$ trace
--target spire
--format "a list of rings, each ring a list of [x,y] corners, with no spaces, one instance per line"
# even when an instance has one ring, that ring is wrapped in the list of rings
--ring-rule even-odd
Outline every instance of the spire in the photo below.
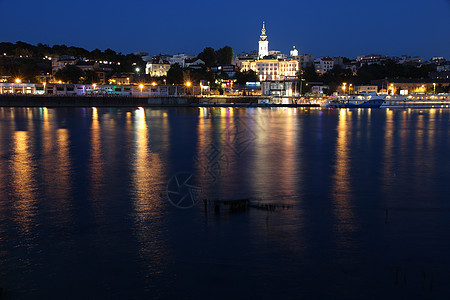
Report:
[[[267,39],[266,31],[265,27],[265,23],[263,20],[263,26],[261,32],[260,41],[266,41]]]

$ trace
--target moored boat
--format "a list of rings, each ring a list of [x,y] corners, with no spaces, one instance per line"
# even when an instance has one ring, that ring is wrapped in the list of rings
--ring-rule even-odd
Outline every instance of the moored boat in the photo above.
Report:
[[[390,95],[385,97],[385,102],[380,106],[383,108],[450,108],[450,94],[438,94],[436,95],[409,95],[405,96],[399,95]]]
[[[321,105],[322,107],[331,108],[450,108],[450,94],[446,94],[424,95],[423,94],[411,95],[387,95],[383,94],[377,95],[378,94],[358,95],[341,95],[330,99]]]
[[[366,95],[341,95],[334,98],[329,99],[329,101],[323,104],[322,107],[333,108],[380,108],[384,101],[385,95],[370,94]]]

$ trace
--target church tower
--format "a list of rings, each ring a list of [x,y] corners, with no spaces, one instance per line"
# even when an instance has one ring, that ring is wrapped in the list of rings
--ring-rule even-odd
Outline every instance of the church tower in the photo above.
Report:
[[[259,47],[258,58],[261,59],[264,57],[269,55],[268,44],[269,43],[267,39],[266,31],[265,27],[265,23],[263,21],[263,25],[260,37],[259,43]]]

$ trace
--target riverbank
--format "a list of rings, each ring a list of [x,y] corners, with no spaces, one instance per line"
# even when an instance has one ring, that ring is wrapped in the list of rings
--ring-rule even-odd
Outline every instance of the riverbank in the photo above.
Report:
[[[0,107],[7,107],[94,107],[154,107],[319,107],[319,104],[300,103],[302,104],[259,104],[258,101],[261,97],[254,97],[249,96],[245,97],[197,97],[192,96],[172,97],[139,97],[117,96],[49,96],[27,95],[0,95]]]

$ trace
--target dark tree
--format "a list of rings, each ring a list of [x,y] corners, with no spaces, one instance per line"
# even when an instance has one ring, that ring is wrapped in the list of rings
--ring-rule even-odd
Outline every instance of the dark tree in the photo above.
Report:
[[[54,45],[52,48],[53,53],[57,55],[67,55],[68,47],[65,45]]]
[[[100,59],[104,56],[103,55],[102,51],[98,49],[94,49],[94,50],[90,52],[90,57],[93,59]]]
[[[311,91],[311,86],[305,81],[300,80],[298,84],[298,88],[299,92],[301,92],[302,95],[306,93],[312,92]]]
[[[197,57],[203,61],[204,61],[206,66],[209,67],[213,66],[217,64],[217,56],[216,52],[213,48],[209,47],[207,47],[200,53],[199,53]]]
[[[81,79],[85,75],[83,71],[79,68],[75,66],[71,65],[68,65],[62,69],[58,70],[54,76],[57,80],[60,80],[64,82],[76,84],[74,83],[80,83]]]
[[[316,72],[314,67],[306,67],[303,71],[301,76],[302,76],[303,80],[304,78],[306,82],[316,82],[320,80],[320,78],[318,74]]]
[[[225,72],[221,72],[218,77],[221,79],[225,80],[229,79],[229,75]]]
[[[111,61],[116,61],[118,57],[117,58],[117,53],[113,50],[109,48],[105,50],[104,53],[107,59]]]
[[[97,83],[99,82],[99,77],[97,73],[95,71],[91,70],[86,70],[84,73],[84,78],[83,82],[88,84]]]
[[[247,70],[249,71],[238,72],[240,71],[236,72],[234,78],[237,79],[237,83],[240,84],[244,84],[247,82],[255,82],[259,81],[259,78],[256,72],[252,70]]]
[[[225,64],[231,64],[233,57],[233,50],[231,47],[227,46],[226,46],[222,48],[221,48],[216,51],[217,63],[222,65]]]
[[[32,61],[28,61],[26,62],[21,64],[19,68],[19,77],[25,82],[36,82],[36,78],[39,74],[39,71],[36,65],[37,64]]]
[[[171,66],[167,73],[167,83],[172,84],[183,84],[184,82],[184,78],[183,71],[179,64],[175,64]]]

